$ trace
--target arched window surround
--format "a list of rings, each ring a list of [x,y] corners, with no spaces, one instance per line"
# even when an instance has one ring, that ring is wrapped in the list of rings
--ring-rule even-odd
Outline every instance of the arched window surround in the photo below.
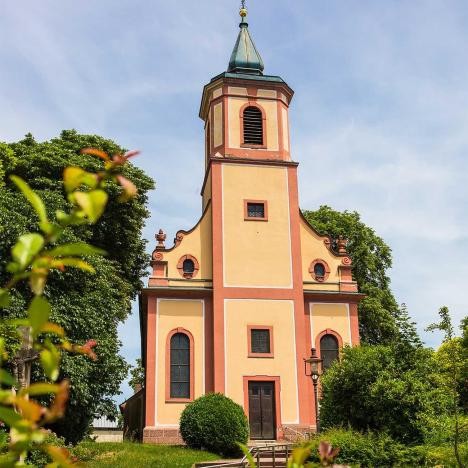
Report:
[[[181,257],[178,262],[176,267],[179,273],[183,278],[188,279],[195,278],[198,274],[200,267],[198,260],[193,256],[189,254],[186,254]],[[189,260],[193,261],[194,265],[194,269],[193,273],[185,273],[183,268],[184,262],[185,260]]]
[[[194,369],[194,339],[192,333],[186,329],[180,327],[172,330],[169,333],[166,340],[165,373],[166,380],[165,385],[165,398],[166,402],[175,403],[184,403],[194,401],[194,378],[195,374]],[[171,340],[174,335],[180,333],[182,333],[188,336],[189,340],[190,349],[190,398],[172,398],[170,393],[171,381],[171,362],[170,358],[171,354]]]
[[[330,274],[330,268],[328,264],[325,260],[321,259],[318,258],[311,262],[310,266],[309,267],[309,272],[314,280],[318,282],[326,282]],[[325,275],[320,277],[315,274],[315,266],[319,263],[323,265],[325,271]]]
[[[267,142],[266,119],[266,113],[264,109],[255,101],[249,101],[241,107],[239,112],[240,124],[240,147],[246,148],[267,149]],[[262,116],[262,124],[263,144],[261,145],[253,144],[244,142],[244,110],[249,107],[255,107],[261,112]]]
[[[335,331],[331,329],[326,329],[316,336],[315,343],[315,347],[318,355],[321,359],[321,350],[320,346],[321,338],[326,335],[330,335],[334,336],[337,340],[338,341],[339,355],[340,357],[343,346],[343,340],[340,334]]]

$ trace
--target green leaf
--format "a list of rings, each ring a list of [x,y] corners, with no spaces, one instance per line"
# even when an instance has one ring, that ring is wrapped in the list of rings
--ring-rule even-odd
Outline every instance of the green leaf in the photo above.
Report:
[[[60,391],[61,386],[57,384],[43,383],[34,383],[29,386],[23,389],[18,393],[21,395],[28,394],[31,396],[50,394],[52,393],[55,394]]]
[[[244,454],[246,459],[247,459],[250,468],[257,468],[257,467],[256,463],[252,454],[247,446],[241,443],[238,443],[238,445]]]
[[[18,422],[22,420],[22,417],[12,409],[4,407],[0,407],[0,421],[2,421],[11,427],[18,423]]]
[[[21,191],[26,198],[32,206],[36,212],[38,216],[41,223],[45,225],[48,223],[46,209],[44,204],[42,200],[30,187],[24,180],[17,176],[12,175],[10,178]]]
[[[47,377],[53,381],[56,381],[59,375],[59,371],[60,355],[56,348],[51,344],[50,347],[41,351],[40,358],[41,364],[45,373]]]
[[[82,209],[91,223],[95,223],[101,216],[104,210],[107,203],[108,197],[107,193],[104,191],[99,189],[88,192],[77,192],[73,194],[77,203]]]
[[[5,289],[1,288],[0,289],[0,308],[3,308],[8,307],[8,306],[10,302],[10,298],[9,291]]]
[[[105,251],[96,247],[94,247],[84,242],[77,242],[75,243],[71,243],[60,245],[46,252],[46,254],[55,257],[67,256],[80,255],[104,255]]]
[[[8,385],[13,387],[17,383],[13,376],[12,376],[5,370],[0,368],[0,383]]]
[[[47,323],[51,312],[51,307],[49,303],[46,299],[41,296],[36,296],[32,301],[28,309],[28,316],[29,320],[32,330],[32,334],[33,338],[37,337],[37,336],[41,331],[42,326]]]
[[[44,241],[43,237],[39,234],[35,233],[28,233],[20,236],[17,242],[12,249],[12,255],[15,261],[17,262],[21,269],[23,269],[28,266],[32,258],[38,253],[39,253],[44,245]]]
[[[60,268],[64,266],[68,266],[80,269],[84,271],[87,271],[91,273],[95,273],[95,270],[93,266],[83,260],[79,258],[71,257],[63,257],[65,258],[60,258],[52,262],[52,267],[56,268]]]
[[[33,271],[30,276],[29,280],[31,289],[35,295],[40,295],[44,292],[45,285],[47,278],[47,272],[43,272],[42,270],[40,271]]]
[[[64,171],[63,177],[65,189],[68,193],[72,192],[82,185],[86,185],[90,188],[95,188],[97,184],[98,180],[96,174],[88,172],[78,167],[66,167]]]

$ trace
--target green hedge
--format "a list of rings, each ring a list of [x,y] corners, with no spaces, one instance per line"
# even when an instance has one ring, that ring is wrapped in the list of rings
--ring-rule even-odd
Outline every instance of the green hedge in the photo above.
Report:
[[[388,434],[362,433],[352,430],[338,429],[330,429],[311,439],[312,452],[311,461],[316,462],[320,461],[317,454],[318,445],[321,440],[331,443],[333,447],[340,447],[340,452],[335,463],[343,463],[367,467],[422,466],[433,466],[438,465],[455,466],[455,459],[452,446],[446,445],[435,447],[427,445],[408,446],[394,440]],[[465,461],[468,461],[468,443],[463,443],[460,448],[460,452]]]
[[[183,439],[188,446],[192,448],[209,450],[227,456],[239,454],[238,442],[247,444],[249,433],[249,426],[243,408],[227,397],[218,393],[204,395],[186,406],[181,416],[180,423],[180,429]]]

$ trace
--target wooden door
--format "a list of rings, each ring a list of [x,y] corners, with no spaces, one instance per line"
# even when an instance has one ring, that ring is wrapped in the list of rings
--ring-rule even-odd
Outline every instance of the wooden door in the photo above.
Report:
[[[275,386],[274,382],[264,382],[250,381],[248,386],[249,396],[249,412],[250,434],[250,439],[259,439],[274,440],[276,437],[275,406]]]

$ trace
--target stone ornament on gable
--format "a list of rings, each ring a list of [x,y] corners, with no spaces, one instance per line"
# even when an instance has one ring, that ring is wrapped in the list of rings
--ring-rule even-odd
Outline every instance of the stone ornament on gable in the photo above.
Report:
[[[345,239],[341,234],[338,238],[336,243],[338,254],[342,255],[346,255],[347,253],[347,247],[348,241],[349,240]]]
[[[165,249],[165,241],[167,236],[166,235],[162,229],[160,229],[158,233],[155,237],[158,243],[156,247],[156,249]]]

